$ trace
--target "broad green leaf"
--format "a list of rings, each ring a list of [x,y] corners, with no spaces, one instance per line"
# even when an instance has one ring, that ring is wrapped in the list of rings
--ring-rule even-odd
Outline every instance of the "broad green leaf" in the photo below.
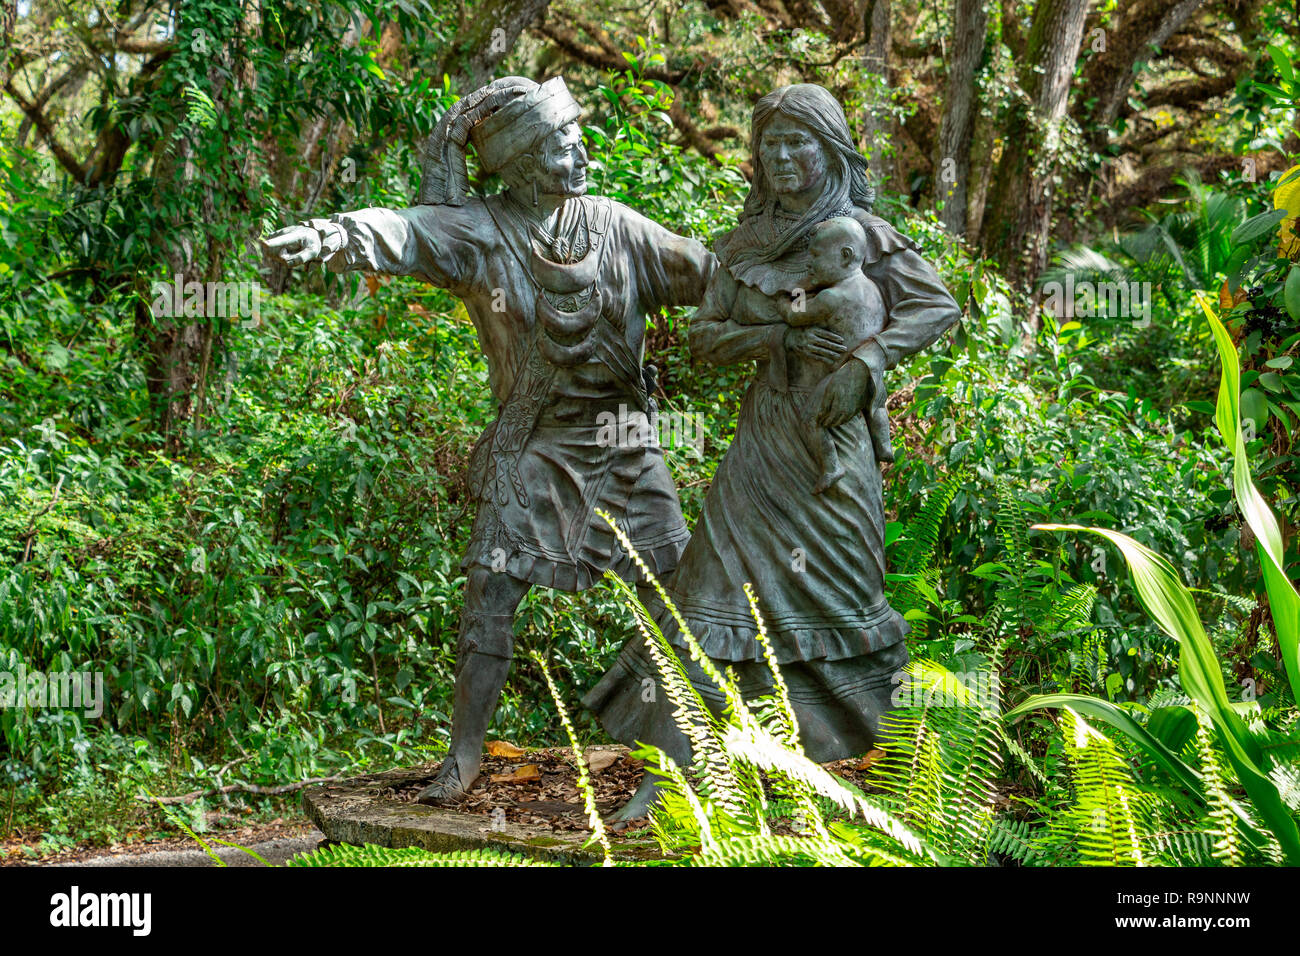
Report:
[[[1268,402],[1263,392],[1256,389],[1247,389],[1242,393],[1240,402],[1242,419],[1253,420],[1256,434],[1261,433],[1269,418]]]
[[[1294,320],[1300,323],[1300,265],[1292,265],[1284,289],[1284,303],[1287,311]]]
[[[1279,45],[1273,44],[1268,46],[1267,50],[1280,76],[1289,85],[1295,81],[1295,72],[1285,49]]]
[[[1211,721],[1223,749],[1256,808],[1281,845],[1291,865],[1300,865],[1300,830],[1264,766],[1268,762],[1260,746],[1229,700],[1217,657],[1200,620],[1192,595],[1166,559],[1124,534],[1107,529],[1068,525],[1035,525],[1035,529],[1079,531],[1102,536],[1117,546],[1126,560],[1139,600],[1161,629],[1179,642],[1179,678],[1185,691]]]
[[[1270,232],[1288,215],[1284,209],[1274,209],[1257,215],[1247,220],[1233,230],[1230,240],[1234,245],[1241,245],[1249,243]]]
[[[1127,711],[1117,705],[1099,698],[1073,694],[1035,695],[1004,715],[1009,720],[1040,709],[1067,707],[1110,724],[1130,738],[1159,765],[1196,796],[1203,799],[1204,795],[1200,774],[1181,759],[1178,755],[1144,727]]]
[[[1197,720],[1194,709],[1185,705],[1173,705],[1153,710],[1147,720],[1147,729],[1151,733],[1176,754],[1182,751],[1185,744],[1196,734]]]
[[[1216,419],[1221,434],[1233,453],[1233,487],[1242,515],[1254,534],[1279,645],[1294,698],[1300,701],[1300,597],[1285,571],[1282,533],[1276,518],[1254,484],[1240,425],[1239,388],[1240,371],[1236,349],[1227,331],[1203,296],[1198,296],[1214,334],[1223,367],[1221,377]]]

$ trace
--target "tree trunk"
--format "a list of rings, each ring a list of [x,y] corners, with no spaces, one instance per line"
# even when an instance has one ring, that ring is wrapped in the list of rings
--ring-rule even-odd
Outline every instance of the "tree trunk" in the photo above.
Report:
[[[966,232],[968,188],[971,165],[971,150],[977,100],[975,80],[984,52],[987,21],[983,0],[954,0],[952,41],[936,162],[936,197],[945,201],[940,217],[946,228],[958,236]]]
[[[476,6],[471,20],[463,22],[455,42],[451,44],[439,67],[437,80],[445,73],[460,82],[461,93],[468,93],[491,81],[499,64],[513,48],[522,32],[545,12],[550,0],[482,0]]]
[[[877,75],[881,78],[883,90],[887,91],[889,87],[888,60],[891,38],[891,0],[868,0],[864,16],[865,39],[862,56],[864,72]],[[892,121],[887,115],[882,117],[876,110],[869,108],[865,112],[861,132],[864,150],[877,180],[884,179],[886,167],[884,160],[885,147],[892,131]]]
[[[1059,144],[1058,126],[1066,111],[1071,78],[1080,51],[1088,0],[1040,0],[1034,12],[1019,76],[1022,97],[1013,109],[1004,135],[1003,150],[994,181],[983,234],[985,250],[999,261],[1011,279],[1024,283],[1034,279],[1046,265],[1052,206],[1053,165]]]
[[[997,117],[992,109],[976,109],[969,152],[970,160],[965,237],[969,245],[980,246],[988,196],[992,179],[994,151],[998,140],[998,128]],[[1001,59],[1004,55],[1003,18],[1000,7],[991,3],[987,9],[990,18],[986,31],[986,47],[992,60],[988,68],[993,75],[1000,75],[1004,69]]]
[[[12,46],[17,17],[17,0],[0,0],[0,89],[4,88],[9,80],[12,68],[10,63],[16,58],[17,50]]]
[[[1079,101],[1093,104],[1089,114],[1094,142],[1104,143],[1109,127],[1115,122],[1133,84],[1139,64],[1156,48],[1162,47],[1203,4],[1205,0],[1180,0],[1172,4],[1167,0],[1128,0],[1118,12],[1111,29],[1104,34],[1105,49],[1088,59],[1083,72],[1083,94]]]
[[[211,315],[187,316],[173,298],[173,308],[156,315],[152,307],[154,295],[143,298],[150,306],[136,306],[135,332],[144,349],[144,369],[155,425],[171,454],[180,450],[186,429],[200,423],[215,329]],[[183,208],[178,203],[170,221],[160,228],[153,243],[164,251],[169,267],[168,281],[184,289],[190,282],[199,282],[207,305],[206,284],[220,280],[230,243],[209,237],[206,247],[199,249],[187,234]],[[224,50],[214,55],[207,72],[211,100],[219,113],[237,108],[240,91],[256,87],[256,71],[242,47],[233,54]],[[154,160],[155,179],[164,195],[183,196],[192,193],[198,180],[194,144],[191,137],[160,137],[160,155]],[[260,0],[252,0],[245,6],[239,32],[245,43],[251,42],[260,29]],[[211,184],[201,185],[197,213],[201,222],[213,222],[218,214]],[[239,175],[246,178],[262,159],[248,153],[239,158]],[[188,35],[178,24],[177,35]],[[246,122],[256,122],[258,118],[248,115]]]

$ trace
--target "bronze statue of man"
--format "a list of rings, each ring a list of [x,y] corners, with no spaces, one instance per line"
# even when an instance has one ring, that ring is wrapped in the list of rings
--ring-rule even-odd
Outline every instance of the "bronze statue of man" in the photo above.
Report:
[[[611,513],[656,574],[673,570],[689,536],[662,452],[653,442],[602,440],[598,422],[606,412],[631,420],[652,410],[648,378],[642,367],[646,318],[664,307],[699,304],[715,268],[715,258],[698,242],[672,233],[617,202],[587,194],[587,158],[579,125],[580,110],[559,76],[543,83],[507,76],[464,97],[443,117],[428,143],[418,205],[404,209],[369,208],[282,229],[265,241],[288,264],[323,258],[331,271],[359,270],[419,277],[457,294],[467,306],[489,365],[489,386],[500,404],[498,417],[475,444],[468,471],[478,508],[463,566],[467,574],[458,645],[451,749],[435,780],[419,797],[421,803],[441,803],[463,794],[479,775],[484,740],[513,656],[513,616],[520,601],[534,583],[572,592],[587,589],[609,568],[632,581],[638,574],[596,509]],[[471,143],[484,171],[499,173],[505,191],[485,198],[469,197],[465,155]]]

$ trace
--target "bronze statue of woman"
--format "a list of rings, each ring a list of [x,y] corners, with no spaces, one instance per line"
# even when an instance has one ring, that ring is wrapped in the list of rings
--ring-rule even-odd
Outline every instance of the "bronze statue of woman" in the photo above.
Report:
[[[714,244],[720,265],[689,328],[692,357],[717,365],[757,362],[729,450],[720,464],[693,535],[665,587],[707,655],[721,665],[733,666],[745,698],[772,693],[772,675],[763,657],[743,586],[752,582],[796,712],[802,745],[810,758],[822,762],[862,754],[872,748],[898,673],[909,658],[903,640],[909,626],[885,599],[885,523],[879,462],[894,459],[885,414],[865,414],[884,405],[883,373],[903,358],[935,342],[961,315],[953,298],[911,241],[873,213],[866,159],[856,149],[841,105],[821,86],[803,84],[778,89],[759,100],[752,115],[753,182],[738,225]],[[879,333],[851,343],[824,327],[790,324],[783,319],[809,291],[809,240],[818,224],[841,216],[857,220],[866,236],[862,270],[878,289],[888,314]],[[653,743],[682,765],[690,762],[690,742],[672,720],[673,705],[661,686],[648,695],[646,680],[660,681],[642,639],[635,638],[585,700],[612,737],[626,744]],[[812,493],[822,469],[817,441],[828,428],[844,474],[821,494]],[[684,651],[680,655],[702,699],[720,711],[723,696]],[[655,797],[657,778],[650,774],[618,818],[643,816]],[[683,649],[686,643],[660,602],[647,605],[670,642]]]

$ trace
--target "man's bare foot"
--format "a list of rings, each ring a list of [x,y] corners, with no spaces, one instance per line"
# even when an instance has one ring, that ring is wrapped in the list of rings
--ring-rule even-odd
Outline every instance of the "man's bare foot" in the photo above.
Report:
[[[417,795],[416,802],[424,805],[443,806],[459,802],[466,794],[468,787],[461,783],[458,763],[455,758],[449,755],[444,761],[434,781]],[[476,775],[469,782],[471,786],[478,775]]]
[[[662,788],[662,779],[647,769],[644,774],[638,789],[625,805],[608,818],[607,823],[611,829],[617,832],[627,829],[632,823],[646,818],[650,810],[658,804]]]

